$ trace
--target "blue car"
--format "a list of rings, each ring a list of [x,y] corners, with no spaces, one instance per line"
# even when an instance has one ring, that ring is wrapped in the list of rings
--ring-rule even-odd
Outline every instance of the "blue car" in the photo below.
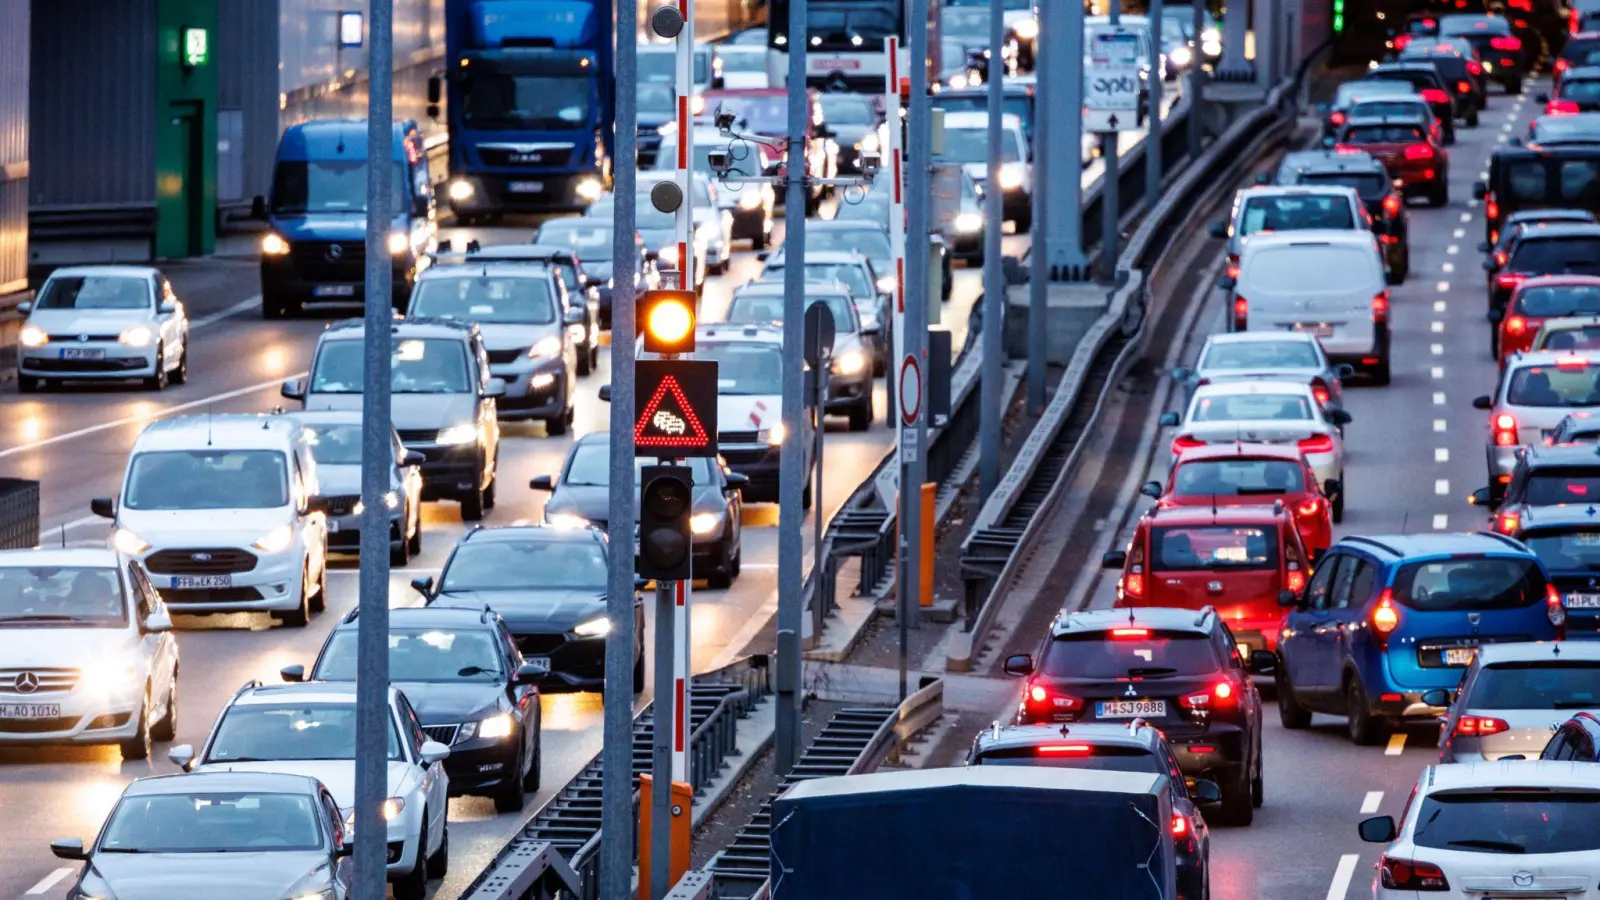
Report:
[[[1281,722],[1288,730],[1308,727],[1313,711],[1347,716],[1350,740],[1363,745],[1383,742],[1391,729],[1407,720],[1428,720],[1444,713],[1446,708],[1425,704],[1423,694],[1432,689],[1455,689],[1480,644],[1558,639],[1562,637],[1567,613],[1540,560],[1525,545],[1502,535],[1482,533],[1398,535],[1344,538],[1331,547],[1298,597],[1285,591],[1283,600],[1289,608],[1280,633],[1275,679]]]

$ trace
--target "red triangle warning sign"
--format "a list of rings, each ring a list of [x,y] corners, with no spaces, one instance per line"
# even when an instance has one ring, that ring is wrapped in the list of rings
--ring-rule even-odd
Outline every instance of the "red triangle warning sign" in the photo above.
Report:
[[[638,406],[633,438],[636,448],[663,456],[679,455],[694,456],[716,454],[716,365],[703,361],[640,362],[637,369],[638,397],[645,401]]]

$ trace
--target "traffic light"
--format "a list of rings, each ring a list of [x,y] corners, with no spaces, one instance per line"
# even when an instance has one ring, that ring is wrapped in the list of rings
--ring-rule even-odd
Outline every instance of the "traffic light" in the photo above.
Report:
[[[1332,11],[1332,28],[1335,33],[1343,33],[1345,25],[1345,0],[1333,0]]]
[[[648,353],[665,354],[690,354],[695,350],[696,296],[692,291],[676,290],[645,291],[638,301],[639,319],[643,333],[643,350]]]
[[[689,468],[684,466],[646,466],[641,469],[641,496],[639,522],[639,544],[638,575],[647,579],[670,580],[688,580],[691,576],[692,551],[690,521],[692,506],[692,484]]]

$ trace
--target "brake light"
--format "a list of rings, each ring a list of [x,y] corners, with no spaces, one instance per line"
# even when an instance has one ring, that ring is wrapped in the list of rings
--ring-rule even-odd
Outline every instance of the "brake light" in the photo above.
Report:
[[[1225,700],[1231,698],[1233,694],[1233,688],[1231,684],[1227,682],[1221,682],[1213,688],[1213,695],[1220,700]]]
[[[1206,442],[1186,435],[1175,438],[1172,444],[1172,449],[1175,454],[1180,453],[1185,450],[1193,449],[1206,446]]]
[[[1374,609],[1370,617],[1370,624],[1373,630],[1378,636],[1381,644],[1386,641],[1387,637],[1395,631],[1400,621],[1398,610],[1394,607],[1392,589],[1386,588],[1381,595],[1379,603]]]
[[[1227,254],[1227,275],[1231,278],[1237,279],[1240,271],[1240,257],[1236,254]]]
[[[1048,692],[1042,687],[1036,685],[1030,688],[1030,699],[1035,702],[1043,702],[1048,699]]]
[[[1046,714],[1053,712],[1075,712],[1082,708],[1082,700],[1074,696],[1053,692],[1038,684],[1031,684],[1028,690],[1028,706],[1032,707],[1035,712]]]
[[[1187,817],[1181,813],[1174,813],[1172,817],[1171,830],[1173,837],[1178,838],[1183,838],[1187,836],[1189,832],[1189,823]]]
[[[1296,507],[1296,513],[1302,517],[1310,517],[1318,515],[1321,511],[1322,507],[1322,501],[1320,497],[1313,496]]]
[[[1329,117],[1330,123],[1335,126],[1342,126],[1346,120],[1346,113],[1342,111],[1333,111]]]
[[[1493,255],[1495,268],[1504,267],[1508,261],[1508,254],[1503,251],[1496,251]]]
[[[1578,355],[1566,355],[1558,357],[1555,361],[1558,369],[1579,369],[1584,368],[1588,365],[1588,361],[1585,357]]]
[[[1505,321],[1505,331],[1508,336],[1520,336],[1526,333],[1527,327],[1527,322],[1525,318],[1517,315],[1509,316]]]
[[[1564,628],[1567,618],[1567,614],[1560,594],[1553,585],[1547,584],[1546,597],[1546,608],[1548,620],[1559,630],[1558,637],[1565,638]]]
[[[1499,205],[1493,193],[1488,193],[1485,199],[1485,211],[1488,218],[1492,221],[1498,220],[1500,215]],[[1490,237],[1491,243],[1497,241],[1497,234],[1492,232]]]
[[[1207,691],[1199,692],[1185,696],[1180,699],[1180,704],[1191,711],[1207,711],[1214,707],[1231,707],[1236,701],[1236,689],[1230,681],[1219,681]]]
[[[1091,747],[1086,744],[1067,744],[1065,745],[1043,745],[1038,748],[1038,754],[1045,755],[1086,756],[1091,753]]]
[[[1557,58],[1555,65],[1555,72],[1558,74],[1565,71],[1570,65],[1568,60],[1564,58]],[[1577,16],[1576,10],[1573,17]]]
[[[1517,529],[1520,519],[1518,514],[1514,512],[1505,512],[1496,517],[1496,530],[1503,534],[1510,535]]]
[[[1334,448],[1333,438],[1329,435],[1315,435],[1298,442],[1298,449],[1304,455],[1333,452]]]
[[[1442,89],[1434,88],[1425,88],[1420,93],[1425,102],[1432,104],[1444,104],[1449,102],[1449,96]]]
[[[1396,50],[1403,50],[1409,43],[1412,38],[1409,34],[1402,34],[1395,37],[1394,42],[1394,46]]]
[[[1501,36],[1490,39],[1490,46],[1494,49],[1504,51],[1511,51],[1520,50],[1522,46],[1522,42],[1519,38],[1512,36]]]
[[[1243,331],[1247,329],[1249,307],[1248,300],[1241,296],[1235,298],[1233,306],[1234,325],[1236,331]]]
[[[1500,733],[1509,730],[1509,724],[1502,719],[1487,717],[1464,716],[1457,720],[1454,732],[1455,736],[1481,737]]]
[[[1402,207],[1402,202],[1400,197],[1396,194],[1390,194],[1383,199],[1382,204],[1382,208],[1386,216],[1391,218],[1398,215]]]
[[[1374,296],[1371,302],[1371,310],[1372,318],[1375,323],[1386,323],[1389,306],[1389,297],[1386,290]]]
[[[1513,289],[1525,279],[1525,275],[1518,273],[1501,273],[1496,276],[1496,283],[1500,288]]]
[[[1123,589],[1125,596],[1137,599],[1142,599],[1144,595],[1143,552],[1142,543],[1136,539],[1129,560],[1128,571],[1123,580]]]
[[[1515,417],[1509,414],[1499,414],[1494,417],[1491,423],[1494,434],[1494,442],[1496,446],[1507,447],[1518,446],[1518,436],[1517,423]]]
[[[1468,61],[1467,66],[1469,73],[1475,76],[1482,75],[1482,67],[1478,62],[1472,61]]]
[[[1148,638],[1150,634],[1149,630],[1144,628],[1130,628],[1116,628],[1112,630],[1112,637],[1122,639],[1141,639]]]
[[[1381,884],[1386,888],[1419,891],[1449,891],[1449,885],[1441,869],[1435,864],[1383,855],[1378,864]]]
[[[1331,399],[1331,392],[1329,387],[1325,381],[1320,377],[1314,377],[1311,383],[1314,396],[1317,401],[1320,405],[1325,407]]]
[[[1412,144],[1405,148],[1404,155],[1407,160],[1420,160],[1431,159],[1435,156],[1432,148],[1425,144]]]
[[[1548,115],[1561,115],[1576,114],[1580,112],[1578,104],[1574,101],[1557,99],[1548,101],[1545,112]]]
[[[1468,93],[1471,91],[1472,87],[1470,83],[1466,81],[1458,81],[1456,86],[1458,93]]]
[[[1305,582],[1305,578],[1304,573],[1299,570],[1297,566],[1292,563],[1286,574],[1285,583],[1285,588],[1290,591],[1297,594],[1304,588]]]

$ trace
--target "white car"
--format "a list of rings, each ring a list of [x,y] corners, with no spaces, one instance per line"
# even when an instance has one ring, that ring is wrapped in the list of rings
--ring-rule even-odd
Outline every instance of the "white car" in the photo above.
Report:
[[[988,114],[984,112],[952,112],[945,115],[944,149],[937,160],[960,164],[978,186],[988,191],[997,182],[1002,194],[1003,219],[1014,222],[1018,233],[1027,232],[1031,226],[1032,160],[1028,142],[1022,129],[1020,116],[1009,114],[1002,115],[1001,155],[1002,163],[998,178],[991,178],[988,169]]]
[[[1344,502],[1344,449],[1340,427],[1352,420],[1343,410],[1325,411],[1305,382],[1249,380],[1206,384],[1196,389],[1181,420],[1176,412],[1163,413],[1159,424],[1178,429],[1172,445],[1174,455],[1186,449],[1211,444],[1253,443],[1284,444],[1295,443],[1321,483],[1335,482],[1331,504],[1334,522],[1342,521]]]
[[[310,444],[313,435],[299,420],[283,415],[205,414],[169,418],[150,423],[135,441],[119,497],[93,499],[90,510],[115,522],[111,546],[141,561],[165,601],[179,613],[269,612],[289,626],[302,627],[325,605],[327,537],[325,500],[321,496]]]
[[[239,689],[224,707],[197,755],[192,745],[178,745],[169,750],[169,760],[188,771],[270,772],[315,777],[329,789],[345,821],[347,842],[355,835],[356,684],[327,682],[265,686],[253,680]],[[412,707],[399,689],[388,689],[390,721],[387,792],[382,811],[387,822],[388,876],[397,900],[424,900],[428,879],[444,876],[448,864],[448,779],[442,761],[451,753],[448,746],[428,740]]]
[[[1485,453],[1491,503],[1499,505],[1524,447],[1542,443],[1570,413],[1600,411],[1600,354],[1592,352],[1566,352],[1536,351],[1513,354],[1504,362],[1492,394],[1473,398],[1473,407],[1487,412]]]
[[[107,549],[76,548],[0,551],[0,744],[117,744],[127,761],[147,758],[152,740],[171,740],[175,734],[179,653],[166,608],[138,562]]]
[[[1353,368],[1346,364],[1335,365],[1329,362],[1316,337],[1301,332],[1266,332],[1218,333],[1209,335],[1194,367],[1180,367],[1174,370],[1174,378],[1185,386],[1185,401],[1199,385],[1229,380],[1263,379],[1306,382],[1321,405],[1328,410],[1344,409],[1342,380],[1353,373]]]
[[[17,305],[27,317],[18,335],[18,388],[23,393],[36,391],[53,381],[141,379],[147,388],[160,391],[169,383],[182,384],[188,379],[188,322],[184,308],[161,271],[150,267],[109,265],[59,268],[49,276],[35,300]]]
[[[714,47],[712,77],[713,89],[724,90],[749,89],[766,89],[772,87],[767,68],[768,49],[764,46],[736,45],[723,43]]]
[[[732,248],[733,213],[718,202],[717,195],[724,188],[713,184],[709,176],[696,170],[693,174],[693,187],[691,199],[691,212],[698,241],[705,245],[705,266],[710,274],[725,274],[731,264]],[[649,203],[649,193],[657,183],[675,181],[675,172],[652,170],[636,172],[638,203]]]
[[[1419,896],[1444,900],[1468,900],[1588,896],[1600,861],[1600,766],[1584,762],[1540,760],[1465,763],[1428,766],[1420,776],[1399,825],[1391,815],[1376,816],[1360,822],[1359,833],[1364,840],[1385,845],[1377,864],[1371,895],[1375,900],[1410,900]]]

